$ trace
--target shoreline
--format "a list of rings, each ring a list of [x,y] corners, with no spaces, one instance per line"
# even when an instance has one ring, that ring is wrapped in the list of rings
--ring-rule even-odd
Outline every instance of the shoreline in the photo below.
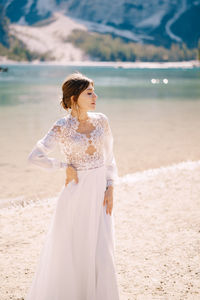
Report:
[[[182,170],[195,170],[195,169],[200,167],[200,160],[195,161],[187,160],[188,161],[183,161],[179,163],[175,163],[167,166],[161,166],[157,168],[146,169],[146,170],[135,172],[133,173],[129,173],[123,176],[119,176],[117,182],[116,180],[115,187],[119,188],[120,190],[120,185],[125,185],[131,187],[135,185],[136,183],[143,182],[150,180],[154,180],[157,176],[167,174],[172,172],[174,174],[175,172],[179,172]],[[0,199],[0,211],[6,209],[10,210],[19,207],[23,208],[30,205],[37,205],[37,203],[49,201],[51,201],[53,198],[55,202],[56,201],[57,195],[53,197],[49,197],[39,198],[35,200],[25,196],[26,195],[21,195],[21,196],[10,198],[4,198]]]
[[[108,67],[121,68],[128,69],[126,68],[139,69],[156,69],[185,68],[189,69],[194,68],[200,68],[200,62],[195,60],[193,61],[161,62],[125,62],[103,61],[68,61],[64,62],[54,61],[48,61],[42,62],[37,60],[35,61],[30,62],[24,61],[20,62],[16,61],[8,60],[2,57],[0,57],[0,65],[3,67],[10,65],[20,65],[53,66],[70,66],[91,67]]]

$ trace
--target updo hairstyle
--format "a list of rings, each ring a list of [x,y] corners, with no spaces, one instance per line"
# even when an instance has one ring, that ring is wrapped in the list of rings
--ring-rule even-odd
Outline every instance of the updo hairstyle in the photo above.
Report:
[[[78,108],[78,98],[81,93],[88,87],[90,83],[94,86],[94,84],[93,80],[92,80],[81,73],[80,72],[77,72],[73,73],[68,76],[67,77],[62,85],[62,99],[60,102],[61,106],[66,110],[68,111],[68,110],[73,108],[77,110]],[[73,100],[72,102],[71,98],[72,96]]]

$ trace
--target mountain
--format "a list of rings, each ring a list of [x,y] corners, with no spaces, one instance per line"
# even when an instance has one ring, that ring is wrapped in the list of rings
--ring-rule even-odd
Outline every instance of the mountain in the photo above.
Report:
[[[4,8],[0,3],[0,43],[6,47],[10,46],[9,45],[9,22],[6,16],[5,17],[5,12]]]
[[[94,31],[102,33],[111,33],[116,36],[120,36],[127,40],[167,47],[170,47],[172,43],[184,43],[191,48],[196,47],[200,38],[200,0],[153,0],[149,1],[145,0],[113,0],[110,2],[107,0],[95,0],[91,1],[87,0],[22,0],[2,0],[8,17],[12,22],[20,24],[32,25],[39,21],[47,19],[56,11],[61,11],[70,17],[87,27],[89,31]]]
[[[46,57],[50,60],[55,60],[60,62],[73,61],[80,61],[87,60],[90,58],[82,50],[76,47],[71,43],[66,41],[68,37],[74,29],[87,31],[86,27],[77,23],[70,18],[66,16],[59,12],[57,12],[52,15],[54,16],[39,22],[34,26],[14,24],[14,23],[10,25],[10,33],[23,43],[31,52],[39,54]]]

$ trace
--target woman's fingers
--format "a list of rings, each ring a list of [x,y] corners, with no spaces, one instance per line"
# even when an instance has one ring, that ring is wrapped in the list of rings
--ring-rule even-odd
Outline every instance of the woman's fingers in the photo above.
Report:
[[[65,182],[65,186],[74,179],[77,184],[79,180],[78,181],[77,170],[71,165],[69,165],[66,170],[66,175],[67,177]]]
[[[78,181],[77,171],[75,177],[75,182],[78,183],[79,179]]]
[[[107,206],[106,212],[110,214],[111,216],[113,206],[112,203],[108,203]]]
[[[65,185],[66,187],[69,182],[68,177],[65,182]]]
[[[113,205],[113,200],[109,197],[105,195],[103,203],[103,205],[107,204],[106,211],[107,215],[109,213],[111,216]]]

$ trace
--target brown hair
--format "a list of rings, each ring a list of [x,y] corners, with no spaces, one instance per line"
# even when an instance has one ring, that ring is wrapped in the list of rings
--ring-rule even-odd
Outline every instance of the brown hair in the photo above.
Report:
[[[61,106],[66,110],[72,108],[73,104],[71,101],[71,97],[73,96],[74,103],[77,107],[78,98],[81,93],[88,87],[90,83],[94,86],[94,84],[93,80],[87,77],[81,73],[80,72],[76,72],[71,74],[65,79],[65,80],[62,85],[62,99],[60,102]]]

